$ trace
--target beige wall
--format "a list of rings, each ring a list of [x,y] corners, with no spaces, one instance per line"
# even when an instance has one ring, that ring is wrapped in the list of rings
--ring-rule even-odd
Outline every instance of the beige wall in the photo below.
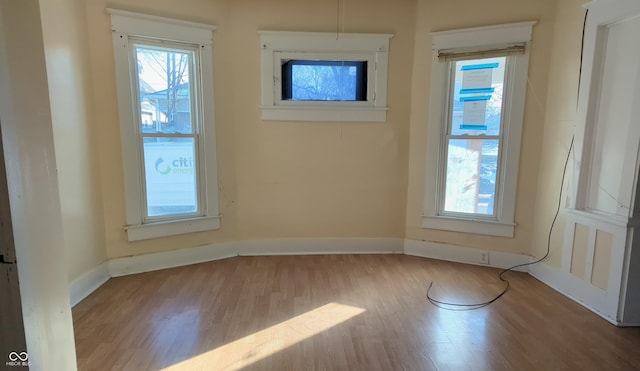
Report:
[[[413,75],[408,190],[406,225],[406,239],[431,241],[515,253],[529,253],[530,243],[533,234],[535,198],[539,167],[540,153],[539,149],[542,145],[543,126],[546,101],[549,64],[556,0],[531,1],[497,0],[476,1],[468,0],[444,1],[418,0]],[[514,238],[502,238],[462,233],[430,230],[421,228],[424,199],[425,164],[428,111],[431,59],[431,43],[430,32],[452,29],[525,21],[537,21],[534,30],[531,51],[518,184],[515,215],[517,225]]]
[[[385,123],[289,122],[261,121],[257,107],[260,101],[260,56],[258,30],[284,30],[336,32],[336,2],[320,1],[255,1],[233,2],[232,54],[235,61],[233,68],[233,98],[238,196],[238,238],[329,237],[403,237],[410,91],[415,0],[393,1],[345,0],[344,32],[390,33],[394,35],[390,42],[388,102],[390,109]]]
[[[569,112],[574,106],[577,72],[575,44],[579,44],[579,22],[582,16],[578,1],[472,0],[425,0],[381,1],[351,0],[344,2],[344,17],[336,24],[336,2],[274,0],[270,1],[188,0],[182,2],[142,0],[85,1],[93,102],[93,126],[98,138],[99,174],[92,179],[101,184],[106,252],[110,258],[197,246],[231,240],[282,238],[366,237],[405,238],[448,243],[493,250],[521,253],[539,252],[542,241],[546,239],[545,225],[554,190],[553,184],[571,126]],[[214,24],[214,67],[220,211],[223,215],[221,230],[128,243],[123,228],[125,221],[124,193],[113,58],[107,6],[115,8]],[[527,95],[516,209],[516,238],[501,238],[423,229],[420,222],[423,209],[430,64],[430,32],[443,30],[530,20],[535,20]],[[337,25],[346,32],[394,33],[390,46],[388,120],[384,123],[293,122],[261,121],[258,107],[260,100],[260,59],[258,30],[335,31]]]
[[[100,141],[100,179],[104,204],[107,253],[110,258],[188,247],[229,240],[300,237],[404,237],[404,226],[410,92],[414,37],[415,1],[350,0],[344,3],[344,18],[339,27],[346,32],[374,32],[394,34],[390,47],[388,101],[390,109],[386,123],[287,122],[261,121],[258,107],[260,100],[260,55],[258,30],[336,31],[336,3],[317,1],[189,1],[86,1],[86,13],[91,54],[95,123]],[[122,228],[125,223],[124,197],[113,58],[108,16],[104,10],[107,6],[116,8],[215,24],[218,28],[214,33],[214,63],[220,202],[223,217],[221,230],[129,243]]]
[[[557,206],[564,163],[569,149],[575,125],[582,31],[585,11],[581,6],[584,0],[560,0],[557,5],[551,54],[548,62],[550,66],[546,113],[544,123],[544,129],[540,160],[540,172],[537,182],[537,196],[535,200],[535,218],[531,250],[532,256],[541,257],[546,252],[550,228]],[[562,207],[552,234],[550,257],[544,262],[555,267],[560,267],[562,259],[562,252],[566,215]]]
[[[79,0],[55,0],[41,3],[41,12],[50,99],[63,226],[64,241],[70,282],[106,260],[101,185],[98,179],[98,154],[96,146],[95,126],[91,108],[91,97],[88,54],[88,45],[86,37],[86,23],[83,9],[85,5]]]

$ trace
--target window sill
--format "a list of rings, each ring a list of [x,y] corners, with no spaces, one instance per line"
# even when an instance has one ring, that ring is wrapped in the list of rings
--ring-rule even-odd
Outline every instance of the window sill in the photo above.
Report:
[[[262,116],[262,120],[304,121],[321,121],[344,122],[385,122],[388,108],[384,107],[344,107],[328,106],[324,106],[261,106]]]
[[[161,237],[190,233],[211,230],[215,230],[220,228],[220,216],[208,216],[204,217],[159,222],[137,225],[126,226],[128,241],[136,241]]]
[[[502,237],[508,237],[513,238],[514,234],[515,224],[495,221],[463,219],[439,216],[423,216],[422,228],[462,232]]]

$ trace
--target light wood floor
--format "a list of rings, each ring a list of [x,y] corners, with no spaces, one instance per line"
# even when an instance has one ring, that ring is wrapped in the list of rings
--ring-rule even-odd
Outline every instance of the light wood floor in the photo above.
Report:
[[[414,370],[640,370],[640,329],[617,328],[526,274],[508,273],[513,287],[502,299],[488,307],[472,311],[449,311],[432,306],[424,297],[429,282],[434,281],[432,294],[443,300],[473,301],[489,297],[503,287],[497,278],[498,270],[400,255],[329,255],[316,256],[241,257],[112,279],[73,309],[78,365],[81,370]]]

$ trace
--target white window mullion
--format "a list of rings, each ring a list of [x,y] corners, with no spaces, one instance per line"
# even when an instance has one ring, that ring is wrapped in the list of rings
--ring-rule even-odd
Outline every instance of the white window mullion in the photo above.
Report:
[[[446,137],[447,140],[452,139],[477,139],[484,140],[482,139],[491,140],[500,140],[502,139],[502,135],[452,135],[448,134]]]

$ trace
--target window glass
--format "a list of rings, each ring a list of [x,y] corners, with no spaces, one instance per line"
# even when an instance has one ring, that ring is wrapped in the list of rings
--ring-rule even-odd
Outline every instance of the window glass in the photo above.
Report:
[[[143,133],[192,133],[194,126],[192,120],[192,87],[190,83],[192,52],[144,45],[134,45],[135,59],[138,71],[137,77],[139,92],[139,106],[141,118],[140,129]]]
[[[506,57],[468,60],[452,62],[451,92],[449,98],[449,119],[447,123],[448,132],[446,137],[447,143],[446,171],[443,213],[461,213],[493,216],[496,197],[499,166],[499,152],[502,129],[501,127]]]
[[[494,215],[494,203],[496,192],[496,179],[498,164],[498,140],[468,139],[451,139],[448,144],[447,159],[447,171],[444,210],[450,212]]]
[[[164,217],[179,214],[194,214],[198,212],[197,171],[196,147],[194,138],[161,138],[145,137],[143,141],[147,216],[152,217]]]
[[[468,134],[473,135],[500,135],[500,130],[502,113],[503,91],[506,57],[459,61],[455,62],[455,69],[451,111],[451,121],[450,132],[454,135]]]
[[[366,101],[366,89],[367,61],[338,61],[316,60],[287,60],[282,65],[282,100],[336,101]]]

